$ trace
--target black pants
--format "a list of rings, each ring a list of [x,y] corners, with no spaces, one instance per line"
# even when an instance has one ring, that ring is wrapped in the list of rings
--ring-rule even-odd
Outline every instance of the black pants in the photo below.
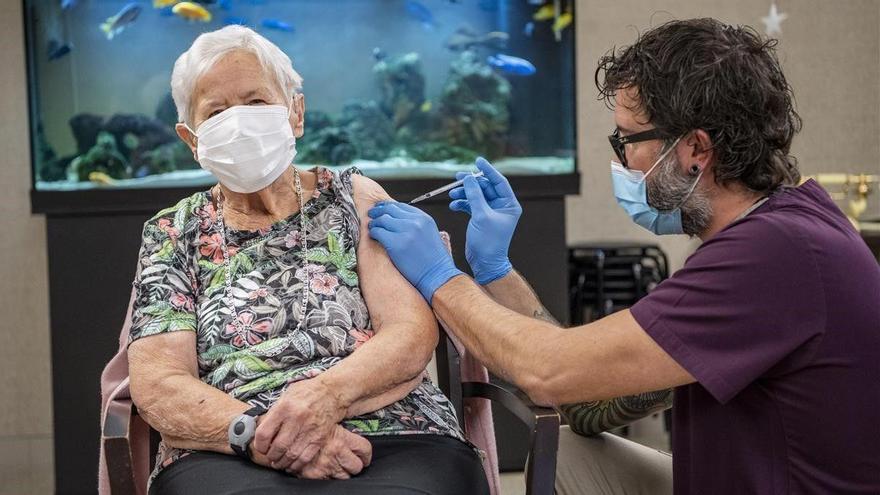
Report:
[[[371,464],[358,475],[348,480],[315,480],[299,479],[285,473],[262,467],[239,457],[210,452],[197,452],[177,460],[159,474],[151,486],[150,495],[291,494],[321,495],[328,494],[367,494],[486,495],[490,492],[479,456],[463,442],[444,436],[418,434],[391,436],[366,436],[373,448]]]

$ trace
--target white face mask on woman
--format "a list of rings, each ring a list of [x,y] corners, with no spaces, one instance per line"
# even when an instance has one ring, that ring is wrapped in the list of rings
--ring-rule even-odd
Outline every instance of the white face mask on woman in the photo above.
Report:
[[[290,166],[296,154],[295,139],[289,120],[290,108],[280,105],[267,105],[259,106],[241,105],[229,108],[203,122],[196,132],[186,126],[189,131],[198,138],[197,149],[198,160],[202,168],[212,173],[223,185],[236,192],[243,193],[252,193],[269,186]]]

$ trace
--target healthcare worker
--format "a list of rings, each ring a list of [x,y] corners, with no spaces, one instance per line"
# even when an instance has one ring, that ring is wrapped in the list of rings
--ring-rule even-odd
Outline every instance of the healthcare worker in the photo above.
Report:
[[[392,202],[379,203],[371,212],[370,235],[385,247],[398,269],[419,291],[462,343],[492,371],[517,385],[537,402],[563,407],[578,432],[591,435],[663,407],[674,388],[672,459],[615,443],[609,436],[576,439],[573,451],[565,448],[575,435],[562,434],[557,488],[563,493],[663,493],[671,490],[670,463],[675,494],[880,493],[880,267],[859,235],[823,189],[811,179],[803,182],[788,149],[801,121],[793,107],[793,96],[774,52],[775,45],[749,28],[725,25],[709,18],[670,22],[646,32],[631,46],[602,57],[595,77],[601,94],[613,109],[615,128],[609,139],[615,156],[610,168],[614,197],[635,223],[657,234],[688,234],[704,241],[680,270],[631,308],[571,330],[552,323],[534,292],[512,266],[506,254],[522,209],[506,178],[483,159],[476,162],[484,177],[466,177],[462,188],[451,190],[451,209],[470,213],[465,250],[474,280],[457,270],[431,217],[413,206]]]

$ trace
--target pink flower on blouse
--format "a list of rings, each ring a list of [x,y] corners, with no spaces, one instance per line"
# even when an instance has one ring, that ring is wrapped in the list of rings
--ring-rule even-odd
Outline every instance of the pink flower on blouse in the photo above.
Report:
[[[322,273],[312,277],[310,285],[311,289],[314,293],[329,296],[334,296],[336,287],[339,285],[338,279],[334,276],[326,273]]]
[[[292,248],[298,246],[302,244],[302,237],[301,232],[297,230],[292,230],[294,231],[289,232],[285,238],[285,244],[287,248]]]
[[[325,272],[326,268],[322,265],[312,264],[308,264],[303,267],[297,269],[294,275],[297,280],[306,281],[307,275],[313,277],[317,274]]]
[[[245,342],[250,345],[256,345],[265,340],[273,326],[272,318],[264,318],[257,321],[253,321],[256,317],[254,313],[250,311],[244,311],[239,313],[237,318],[226,326],[223,337],[232,337],[232,345],[236,347],[243,347]]]
[[[210,258],[213,263],[218,264],[223,261],[223,255],[221,246],[222,244],[222,236],[218,233],[208,235],[206,234],[201,234],[199,241],[200,246],[199,251],[202,256]],[[230,251],[230,257],[232,254]]]
[[[318,189],[327,189],[332,182],[333,174],[329,169],[323,169],[318,173],[317,182]],[[316,197],[318,192],[317,190],[315,195]]]
[[[259,298],[265,298],[268,294],[268,287],[261,287],[252,291],[248,295],[249,300],[255,300]]]
[[[171,226],[172,224],[172,220],[165,218],[163,218],[158,220],[158,228],[168,234],[170,238],[175,239],[179,236],[179,230]]]
[[[190,311],[194,310],[193,302],[191,298],[185,295],[178,292],[174,292],[170,298],[170,302],[173,307],[180,310]]]
[[[202,207],[198,209],[196,213],[201,219],[200,226],[201,230],[207,230],[216,223],[216,210],[213,204],[209,202]]]
[[[353,329],[348,332],[355,340],[355,349],[359,348],[363,344],[373,337],[374,331],[366,329]]]

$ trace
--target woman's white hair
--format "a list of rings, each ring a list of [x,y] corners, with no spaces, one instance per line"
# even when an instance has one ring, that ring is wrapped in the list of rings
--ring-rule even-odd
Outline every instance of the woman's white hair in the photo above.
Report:
[[[246,27],[238,25],[230,25],[218,30],[201,34],[193,43],[191,47],[178,58],[174,65],[171,80],[172,97],[176,106],[179,121],[191,125],[192,95],[199,77],[209,70],[222,58],[231,52],[242,50],[253,53],[270,76],[274,77],[275,81],[283,92],[285,99],[289,102],[302,87],[302,78],[293,68],[290,58],[277,46],[256,32]]]

